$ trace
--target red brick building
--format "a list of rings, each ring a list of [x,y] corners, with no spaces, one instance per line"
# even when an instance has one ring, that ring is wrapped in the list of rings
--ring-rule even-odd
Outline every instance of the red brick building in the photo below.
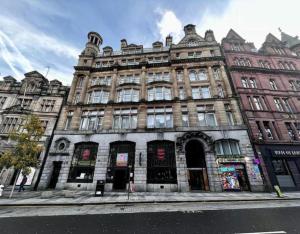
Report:
[[[278,185],[284,190],[300,190],[300,95],[300,54],[294,52],[286,41],[281,41],[272,34],[268,34],[265,41],[258,51],[253,44],[248,42],[231,29],[222,41],[222,44],[232,81],[236,94],[240,99],[240,106],[249,128],[249,133],[256,152],[257,162],[260,163],[265,179],[266,188],[271,188],[271,186]],[[288,38],[284,35],[284,39]]]

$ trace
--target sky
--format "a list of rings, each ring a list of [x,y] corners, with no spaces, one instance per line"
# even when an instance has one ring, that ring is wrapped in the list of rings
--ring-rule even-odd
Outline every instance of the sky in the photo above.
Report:
[[[279,27],[285,32],[293,36],[300,35],[300,30],[299,26],[300,18],[299,12],[300,6],[299,0],[173,0],[65,0],[0,0],[0,78],[9,75],[21,81],[25,73],[36,70],[51,80],[57,79],[70,86],[74,71],[73,67],[77,62],[78,56],[82,51],[87,41],[87,35],[89,31],[96,31],[102,36],[103,40],[102,48],[107,45],[112,46],[114,50],[120,50],[120,40],[126,38],[128,43],[142,44],[146,47],[150,47],[153,42],[159,40],[164,42],[167,35],[171,34],[176,44],[183,36],[183,27],[188,24],[195,24],[199,35],[204,36],[206,30],[210,29],[214,31],[216,39],[220,42],[231,28],[249,42],[254,42],[259,49],[267,34],[271,33],[280,39]]]

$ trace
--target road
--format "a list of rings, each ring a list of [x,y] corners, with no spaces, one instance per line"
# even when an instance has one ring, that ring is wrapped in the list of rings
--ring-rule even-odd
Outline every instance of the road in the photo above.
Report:
[[[162,204],[141,204],[134,206],[119,206],[105,207],[101,206],[87,207],[24,207],[20,208],[14,207],[0,207],[0,234],[27,234],[41,233],[45,234],[60,233],[66,234],[112,233],[178,233],[232,234],[235,233],[255,233],[262,232],[278,234],[289,233],[300,234],[300,208],[299,203],[292,204],[291,202],[286,204],[279,202],[276,207],[276,203],[251,203],[247,204],[243,203],[209,204],[170,204],[166,205]],[[89,212],[83,212],[83,209],[96,211],[102,214],[89,214]],[[159,211],[158,207],[170,211],[166,212]],[[54,209],[57,214],[66,213],[70,215],[55,215]],[[40,209],[40,213],[29,212]],[[112,213],[105,212],[110,210]],[[149,205],[149,209],[145,208]],[[100,212],[101,208],[104,212]]]

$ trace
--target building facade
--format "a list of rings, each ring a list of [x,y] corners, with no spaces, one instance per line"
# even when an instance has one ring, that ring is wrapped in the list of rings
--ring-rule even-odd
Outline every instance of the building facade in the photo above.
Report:
[[[281,41],[271,34],[268,34],[260,50],[257,51],[253,43],[248,43],[234,31],[230,30],[226,37],[222,40],[222,44],[233,83],[235,89],[239,96],[242,112],[248,125],[251,138],[264,175],[265,180],[270,190],[274,185],[278,185],[284,190],[300,190],[300,125],[299,121],[300,101],[300,58],[296,51],[292,51],[285,41]]]
[[[63,102],[68,93],[68,88],[62,85],[62,83],[57,80],[48,81],[44,76],[36,71],[25,73],[25,78],[19,82],[14,78],[10,76],[4,77],[2,82],[0,80],[0,154],[13,146],[13,142],[8,141],[8,134],[13,130],[19,130],[21,129],[27,115],[32,114],[37,115],[40,119],[45,130],[44,135],[41,140],[41,144],[45,146],[44,151],[39,156],[42,167],[45,159],[45,155],[50,144],[51,138],[59,116]],[[0,173],[0,184],[9,185],[13,183],[16,176],[15,170],[11,168],[3,168]],[[36,169],[33,169],[26,184],[34,187],[38,182],[41,167]]]
[[[194,25],[186,25],[184,29],[185,35],[178,44],[172,43],[172,36],[167,36],[165,45],[161,42],[154,42],[151,48],[145,48],[141,45],[128,44],[125,39],[121,40],[121,51],[114,51],[111,47],[107,46],[100,50],[103,38],[97,33],[91,31],[88,35],[88,41],[85,48],[79,57],[67,102],[62,111],[39,186],[41,190],[47,188],[94,190],[98,179],[105,181],[105,191],[125,191],[131,180],[133,184],[132,189],[136,191],[163,192],[199,190],[199,191],[263,191],[263,185],[260,173],[254,159],[254,155],[247,132],[240,113],[237,98],[233,95],[230,82],[226,73],[225,62],[220,45],[216,42],[212,31],[208,30],[203,38],[197,34]]]

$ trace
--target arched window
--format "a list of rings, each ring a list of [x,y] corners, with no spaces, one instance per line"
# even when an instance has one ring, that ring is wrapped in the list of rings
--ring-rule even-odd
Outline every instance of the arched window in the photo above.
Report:
[[[229,139],[223,139],[225,140],[220,140],[215,143],[215,153],[218,155],[239,155],[241,154],[239,144],[237,140]]]
[[[174,142],[170,141],[152,141],[147,143],[147,183],[177,183],[176,163],[175,156],[175,146]]]
[[[205,70],[200,70],[198,76],[200,81],[203,80],[207,80],[207,74]]]
[[[89,142],[82,142],[75,145],[75,150],[73,156],[71,165],[68,178],[68,182],[70,182],[91,183],[93,180],[95,166],[98,148],[98,144],[97,143]]]
[[[197,76],[196,71],[193,70],[189,72],[189,77],[190,81],[196,81],[197,80]]]

